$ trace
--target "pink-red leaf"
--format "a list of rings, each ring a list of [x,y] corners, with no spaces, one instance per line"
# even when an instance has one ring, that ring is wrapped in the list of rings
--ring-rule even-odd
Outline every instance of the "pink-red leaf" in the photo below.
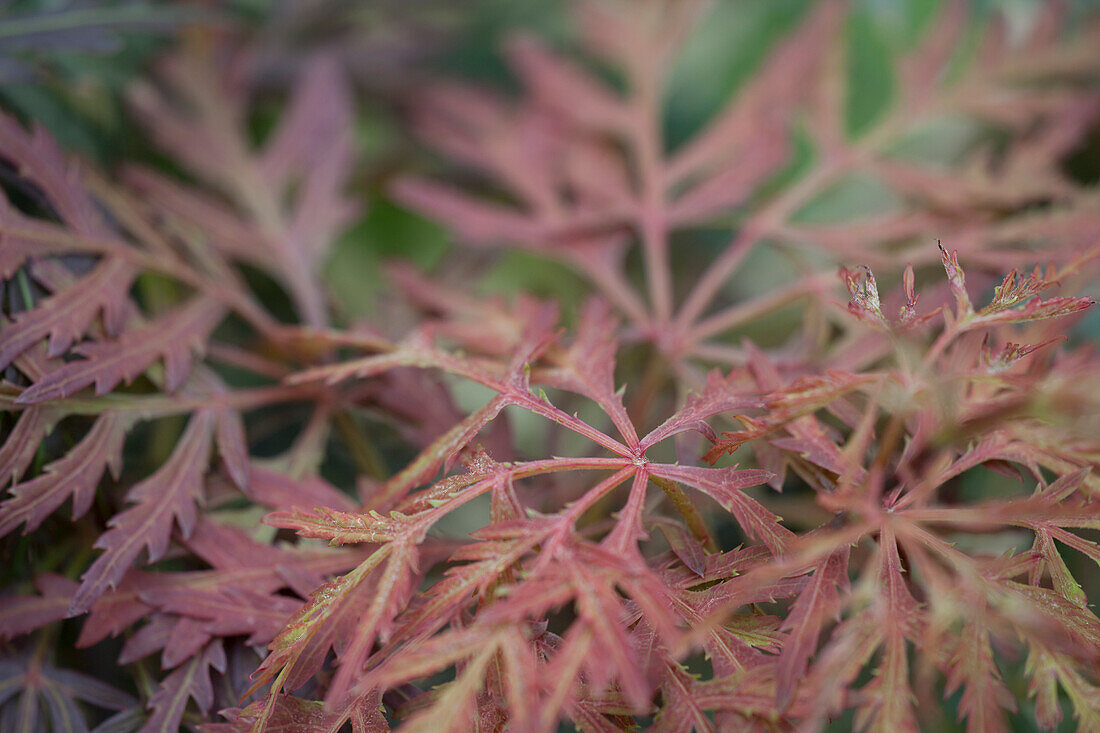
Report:
[[[133,266],[121,259],[107,259],[73,285],[37,303],[33,309],[15,315],[13,324],[5,327],[3,340],[0,344],[0,367],[5,366],[33,344],[49,336],[48,355],[54,357],[65,353],[73,343],[87,333],[95,318],[102,312],[105,330],[111,335],[118,334],[123,324],[123,318],[129,311],[129,286],[137,273]]]
[[[815,566],[812,578],[795,602],[783,623],[782,628],[791,631],[783,644],[777,668],[777,692],[778,704],[781,709],[785,708],[794,697],[798,685],[815,650],[820,631],[830,616],[836,616],[840,608],[838,589],[846,591],[848,584],[848,548],[844,547],[823,558]]]
[[[73,599],[69,615],[75,615],[86,611],[94,600],[116,585],[144,547],[151,562],[160,558],[166,549],[173,526],[177,523],[184,535],[189,535],[195,524],[197,515],[196,503],[203,497],[203,478],[207,470],[216,418],[212,411],[202,411],[194,415],[169,458],[158,470],[130,490],[126,497],[136,504],[109,521],[111,528],[96,541],[96,547],[105,551],[82,576],[82,585]]]
[[[47,465],[41,475],[10,488],[11,495],[0,504],[0,536],[5,535],[23,523],[25,533],[33,530],[71,495],[73,502],[73,519],[82,516],[90,507],[101,477],[108,469],[116,479],[121,468],[123,443],[133,419],[116,412],[108,411],[101,414],[87,434],[63,457]]]
[[[214,691],[210,676],[211,670],[225,672],[227,660],[221,641],[213,641],[201,653],[194,656],[185,664],[165,677],[156,693],[149,699],[148,706],[154,711],[139,733],[149,733],[178,730],[189,700],[194,700],[201,712],[207,713],[214,701]]]
[[[639,447],[643,451],[659,442],[679,433],[691,430],[697,430],[706,436],[713,442],[715,438],[714,430],[704,421],[709,417],[722,412],[759,407],[763,404],[759,397],[753,394],[747,394],[744,389],[737,386],[732,374],[724,379],[716,369],[708,374],[706,385],[701,393],[690,395],[682,408],[643,438]]]
[[[775,554],[781,554],[788,541],[794,537],[793,533],[779,524],[781,518],[769,511],[761,504],[740,490],[747,487],[766,483],[773,474],[760,469],[738,470],[734,467],[718,469],[664,464],[651,464],[648,469],[652,474],[684,483],[705,493],[714,499],[725,509],[734,515],[744,531],[750,536],[761,541]]]
[[[78,586],[75,582],[54,573],[44,573],[35,578],[35,585],[41,595],[8,597],[0,604],[0,639],[7,639],[30,632],[66,617],[70,601]]]
[[[98,395],[112,390],[121,380],[132,381],[160,357],[164,359],[166,388],[171,392],[181,385],[190,370],[193,353],[203,347],[208,336],[224,315],[224,307],[209,298],[199,297],[187,305],[149,324],[125,332],[115,341],[94,342],[80,345],[74,349],[86,359],[71,362],[48,374],[23,392],[16,401],[22,405],[64,398],[93,383]]]

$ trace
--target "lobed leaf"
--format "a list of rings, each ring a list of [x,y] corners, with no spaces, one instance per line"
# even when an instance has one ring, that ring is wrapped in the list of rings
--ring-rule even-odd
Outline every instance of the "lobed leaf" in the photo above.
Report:
[[[23,392],[15,401],[19,404],[31,404],[64,398],[94,383],[97,394],[105,394],[125,379],[129,383],[158,359],[164,359],[166,387],[170,392],[180,387],[190,371],[193,352],[201,349],[208,336],[225,314],[220,304],[199,297],[187,305],[148,325],[124,332],[115,343],[101,342],[82,344],[74,350],[86,359],[67,364],[51,372]]]

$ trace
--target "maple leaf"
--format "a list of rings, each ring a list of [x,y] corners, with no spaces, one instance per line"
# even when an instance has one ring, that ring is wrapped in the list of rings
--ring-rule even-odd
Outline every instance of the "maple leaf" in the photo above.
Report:
[[[75,341],[87,333],[94,320],[103,312],[103,322],[108,333],[118,334],[129,311],[128,282],[137,274],[132,265],[120,259],[109,259],[71,286],[40,302],[36,308],[17,314],[13,325],[5,329],[5,340],[0,349],[0,367],[7,365],[18,355],[45,336],[49,337],[48,356],[57,356],[66,352]]]
[[[346,224],[357,208],[343,196],[342,189],[353,157],[350,133],[350,99],[340,68],[322,53],[306,67],[276,131],[262,151],[251,150],[241,129],[242,105],[226,93],[210,60],[195,56],[178,56],[166,59],[159,70],[168,90],[176,95],[175,102],[151,86],[136,88],[132,103],[151,134],[164,148],[180,157],[191,170],[231,198],[239,210],[237,229],[251,232],[245,241],[255,245],[247,254],[286,285],[303,322],[319,327],[328,324],[323,292],[318,281],[320,264],[335,233]],[[159,195],[168,210],[202,227],[207,222],[200,218],[213,208],[191,197],[181,196],[161,179],[149,188],[149,193]],[[296,189],[296,206],[287,213],[281,199],[293,185]],[[158,180],[141,174],[131,179],[138,187]],[[227,246],[232,255],[235,244],[216,235],[213,246]],[[213,223],[223,226],[216,234],[222,234],[228,216],[224,215]]]
[[[5,535],[23,523],[25,533],[33,530],[71,495],[73,502],[73,519],[80,517],[91,507],[100,478],[107,469],[117,478],[121,469],[123,445],[129,422],[128,417],[105,411],[79,443],[63,457],[47,465],[41,474],[23,483],[17,483],[9,489],[11,495],[0,504],[3,515],[0,521],[0,535]]]
[[[323,703],[303,699],[288,695],[278,698],[274,711],[266,720],[266,730],[274,733],[281,732],[290,733],[301,730],[322,731],[334,733],[339,730],[350,720],[353,733],[387,733],[390,729],[380,711],[380,703],[375,695],[356,702],[348,711],[326,712]],[[259,703],[255,703],[242,710],[220,711],[232,721],[225,724],[207,724],[201,729],[210,733],[222,733],[226,731],[244,732],[252,730],[254,725],[262,716]]]
[[[1056,170],[1005,186],[972,156],[965,161],[984,177],[968,190],[936,169],[890,152],[890,143],[924,122],[925,109],[984,118],[998,111],[1014,130],[1044,105],[1018,97],[1000,105],[992,90],[1011,80],[1014,51],[990,33],[980,61],[944,84],[944,72],[967,19],[953,3],[930,33],[900,60],[903,97],[861,137],[845,134],[843,57],[834,36],[843,16],[841,3],[822,2],[733,100],[694,137],[667,152],[660,123],[665,59],[676,43],[668,28],[685,29],[696,19],[690,5],[657,7],[644,19],[578,2],[578,23],[591,52],[621,71],[623,84],[616,88],[530,37],[509,44],[508,58],[528,93],[516,104],[484,90],[439,83],[424,89],[415,120],[425,140],[490,180],[514,200],[515,206],[480,198],[450,185],[409,176],[397,180],[393,192],[404,203],[451,226],[468,243],[526,249],[562,260],[582,273],[629,319],[632,328],[682,369],[685,357],[739,363],[739,352],[710,339],[766,311],[821,290],[812,276],[771,294],[706,314],[722,287],[757,243],[771,235],[844,258],[948,227],[964,228],[943,215],[944,202],[964,196],[970,205],[1016,205],[1033,196],[1063,196],[1072,188]],[[797,215],[831,186],[840,186],[867,172],[908,198],[896,213],[831,227],[801,220]],[[680,305],[673,300],[669,247],[671,232],[703,224],[731,211],[745,215],[737,234],[701,274]],[[807,107],[815,122],[808,132],[820,156],[815,167],[778,195],[761,197],[758,192],[789,162],[793,147],[789,128]],[[1065,148],[1088,118],[1088,105],[1066,102],[1062,126],[1055,123],[1041,133],[1043,142],[1019,143],[1020,165]],[[645,273],[644,293],[634,292],[624,268],[624,252],[636,242]],[[872,278],[863,280],[867,314],[884,324]],[[991,263],[1005,251],[994,252],[996,234],[971,245]],[[915,295],[903,305],[899,323],[914,327]],[[1033,51],[1050,44],[1051,34],[1035,30]],[[663,49],[642,61],[633,48]],[[952,287],[963,288],[960,270]]]
[[[564,389],[590,398],[608,415],[628,447],[639,448],[639,440],[632,421],[623,405],[621,392],[617,391],[614,384],[614,357],[619,345],[614,339],[608,338],[609,333],[613,333],[617,324],[605,303],[593,300],[585,304],[578,323],[576,337],[562,360],[562,364],[549,373],[544,373],[540,376],[546,384]]]
[[[706,386],[701,393],[689,395],[684,406],[673,415],[643,438],[640,445],[643,450],[661,441],[686,430],[697,430],[713,442],[717,440],[714,431],[704,420],[720,412],[764,406],[763,400],[747,394],[740,394],[733,382],[732,375],[724,379],[716,369],[708,374]]]
[[[1001,679],[1001,675],[995,664],[987,632],[977,624],[972,624],[965,631],[952,657],[944,695],[952,695],[962,685],[966,685],[959,704],[959,719],[965,717],[970,728],[983,730],[1007,730],[1002,709],[1015,713],[1017,708],[1015,699]]]
[[[78,586],[72,581],[56,574],[48,573],[37,576],[34,581],[36,588],[41,595],[10,598],[5,601],[3,611],[0,615],[0,638],[9,639],[18,635],[25,634],[66,617],[69,603]]]
[[[1016,282],[1017,272],[1011,270],[996,288],[991,303],[975,313],[965,289],[965,279],[955,251],[950,255],[941,247],[941,253],[957,303],[955,317],[960,329],[982,327],[998,323],[1021,323],[1067,316],[1087,308],[1096,303],[1092,298],[1084,297],[1069,298],[1057,297],[1044,301],[1036,295],[1058,283],[1052,278],[1045,275],[1037,265],[1031,275]]]
[[[154,562],[165,553],[173,525],[178,524],[185,535],[190,534],[196,522],[196,502],[201,501],[203,490],[202,481],[209,459],[210,446],[216,423],[214,412],[199,412],[192,418],[168,460],[153,474],[130,489],[127,496],[135,505],[112,518],[110,522],[111,529],[100,537],[95,546],[105,551],[82,576],[82,584],[72,601],[70,616],[85,612],[94,600],[111,587],[115,586],[144,546],[150,562]]]
[[[100,342],[77,346],[74,351],[87,359],[70,363],[46,375],[16,398],[19,405],[63,398],[93,383],[98,395],[110,391],[122,380],[130,381],[142,373],[158,358],[164,358],[166,388],[171,392],[180,386],[190,371],[192,354],[200,346],[224,314],[220,305],[204,300],[197,300],[173,313],[143,328],[128,330],[114,343]]]
[[[777,686],[778,704],[781,709],[789,704],[795,692],[797,680],[801,677],[808,663],[808,658],[816,646],[817,638],[822,626],[829,615],[836,613],[839,609],[838,585],[843,589],[848,580],[846,570],[848,552],[846,548],[837,551],[818,563],[810,583],[799,596],[783,624],[791,633],[784,643],[777,670]]]
[[[790,532],[778,524],[780,518],[770,512],[760,503],[739,490],[766,482],[772,474],[762,470],[735,470],[736,466],[732,468],[718,469],[682,466],[654,465],[650,469],[655,475],[682,482],[707,494],[735,516],[743,529],[749,536],[760,540],[774,552],[781,555]]]
[[[391,549],[387,546],[376,551],[351,572],[325,584],[314,591],[309,600],[288,622],[286,628],[269,645],[271,652],[253,676],[254,684],[245,696],[274,678],[271,695],[263,709],[262,719],[267,720],[273,713],[273,704],[283,686],[293,690],[305,683],[314,673],[323,660],[316,658],[316,653],[306,654],[310,642],[333,615],[340,602],[352,595],[363,581],[390,553]],[[330,639],[326,636],[322,645],[322,654],[326,651]]]
[[[118,711],[132,708],[135,703],[131,695],[95,677],[74,670],[56,667],[43,658],[41,653],[21,653],[17,655],[6,655],[0,662],[0,688],[5,718],[20,729],[35,730],[47,725],[51,728],[87,729],[88,724],[78,702],[83,702],[102,709]],[[45,711],[39,708],[45,702]],[[9,699],[19,694],[15,700]]]
[[[1098,251],[1095,196],[1072,170],[1095,122],[1096,33],[1089,22],[1063,37],[1055,3],[1013,31],[947,1],[927,28],[874,56],[894,92],[872,116],[858,113],[861,56],[890,32],[875,13],[830,0],[817,3],[709,119],[681,119],[682,74],[728,9],[687,2],[632,5],[576,1],[576,45],[515,36],[503,53],[519,84],[515,97],[421,75],[401,90],[409,128],[467,171],[424,177],[402,152],[377,175],[361,171],[353,138],[375,129],[349,88],[337,48],[319,48],[291,76],[282,115],[273,113],[281,79],[259,79],[265,35],[198,28],[128,89],[130,107],[164,156],[106,174],[68,157],[41,127],[0,115],[0,266],[5,303],[0,350],[2,421],[0,535],[24,530],[15,547],[38,593],[5,596],[0,635],[38,634],[32,655],[0,661],[2,719],[52,728],[81,727],[75,698],[118,712],[107,725],[171,730],[209,716],[224,694],[243,694],[209,731],[328,730],[592,730],[816,729],[845,714],[861,729],[914,730],[940,721],[940,683],[969,729],[997,729],[1022,702],[1025,679],[1040,726],[1055,727],[1070,708],[1083,729],[1097,726],[1099,621],[1088,604],[1092,560],[1099,560],[1095,427],[1100,358],[1066,338],[1067,318],[1085,312]],[[438,221],[476,257],[444,252],[441,267],[388,266],[383,280],[401,292],[362,323],[346,324],[324,275],[337,235],[361,209],[348,190],[388,196]],[[156,653],[161,687],[134,701],[49,666],[56,621],[86,610],[79,648],[122,634],[118,670],[140,676]],[[522,249],[580,272],[592,288],[482,297],[499,248]],[[79,532],[46,520],[71,496]],[[525,276],[509,265],[493,272],[513,290]],[[848,294],[847,311],[833,301],[838,266]],[[248,682],[243,680],[258,645],[269,651]],[[993,302],[980,308],[970,295],[990,286]],[[734,451],[746,469],[716,463]]]
[[[153,712],[141,730],[146,731],[166,730],[179,727],[189,699],[193,699],[203,713],[208,712],[213,702],[214,697],[210,674],[211,669],[224,672],[226,665],[225,651],[220,642],[211,642],[204,649],[179,668],[168,675],[161,681],[159,690],[150,697],[148,705]]]

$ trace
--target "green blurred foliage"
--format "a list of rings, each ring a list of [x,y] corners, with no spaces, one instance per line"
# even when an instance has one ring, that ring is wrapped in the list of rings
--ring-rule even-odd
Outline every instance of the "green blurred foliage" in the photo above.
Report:
[[[368,213],[340,237],[325,268],[325,277],[338,310],[349,320],[365,317],[373,313],[379,297],[386,294],[383,264],[390,259],[405,260],[429,272],[449,248],[450,240],[448,232],[440,226],[396,206],[384,198],[377,198],[369,204]]]
[[[140,138],[125,116],[122,100],[126,86],[147,68],[150,58],[187,24],[215,22],[218,16],[207,8],[192,4],[164,2],[114,2],[77,3],[64,0],[24,0],[0,6],[0,105],[47,128],[64,148],[86,155],[105,165],[129,156],[134,141]]]

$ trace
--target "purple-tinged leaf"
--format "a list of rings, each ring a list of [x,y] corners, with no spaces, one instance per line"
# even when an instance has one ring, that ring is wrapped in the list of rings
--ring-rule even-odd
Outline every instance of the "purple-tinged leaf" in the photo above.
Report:
[[[148,701],[148,706],[153,712],[139,733],[149,733],[178,730],[189,701],[193,700],[204,715],[208,712],[214,700],[213,686],[210,677],[211,669],[223,673],[226,668],[226,656],[221,641],[213,641],[199,654],[192,657],[188,662],[165,677],[161,682],[160,687]]]
[[[1003,710],[1015,713],[1017,709],[1015,697],[1002,680],[991,649],[987,630],[973,622],[965,628],[952,655],[946,681],[945,696],[952,696],[960,686],[965,686],[959,702],[958,717],[967,721],[968,730],[997,732],[1008,730]]]
[[[302,323],[318,329],[328,325],[327,303],[317,274],[336,231],[348,222],[357,208],[343,193],[353,162],[350,95],[340,65],[326,55],[316,55],[305,67],[294,88],[292,102],[265,150],[253,151],[245,133],[241,101],[208,57],[178,55],[166,58],[159,68],[165,94],[149,86],[136,86],[130,98],[137,113],[161,146],[181,159],[196,174],[227,195],[235,203],[248,227],[261,233],[261,237],[251,239],[260,246],[250,259],[260,263],[286,286]]]
[[[1026,345],[1006,342],[995,356],[984,342],[980,358],[987,374],[996,374],[1004,372],[1012,367],[1027,356],[1053,343],[1063,341],[1064,337],[1059,336],[1048,339],[1038,344]]]
[[[764,401],[768,409],[788,414],[797,414],[825,406],[837,398],[862,386],[877,381],[877,376],[855,374],[838,370],[827,370],[823,374],[802,377],[790,384],[765,395]]]
[[[407,605],[420,579],[417,569],[418,552],[415,547],[399,542],[390,554],[373,590],[374,597],[358,619],[353,633],[339,659],[339,664],[327,694],[328,701],[341,707],[346,703],[349,693],[361,694],[357,687],[376,641],[387,641],[397,616]]]
[[[281,595],[258,593],[246,589],[226,588],[160,588],[142,594],[143,600],[161,611],[202,621],[198,628],[204,633],[223,637],[247,635],[249,646],[267,645],[282,629],[288,620],[301,606],[301,601]],[[165,638],[165,655],[170,640]]]
[[[1036,266],[1031,274],[1025,277],[1019,274],[1014,270],[1010,270],[1001,283],[995,287],[993,298],[990,303],[978,312],[978,316],[990,316],[1016,307],[1025,303],[1044,291],[1058,284],[1049,273],[1045,274],[1040,266]]]
[[[88,615],[84,620],[80,635],[76,643],[77,648],[89,647],[110,636],[117,636],[127,627],[147,617],[154,610],[149,606],[141,602],[138,596],[138,588],[154,585],[161,580],[157,576],[132,569],[113,591],[106,593],[93,603]]]
[[[166,670],[174,668],[188,659],[194,657],[213,637],[204,624],[192,618],[186,616],[177,620],[166,638],[161,659],[161,667]]]
[[[131,695],[104,682],[100,679],[83,673],[68,669],[57,668],[52,670],[50,675],[55,686],[59,688],[67,697],[83,701],[101,708],[112,710],[125,710],[137,703]]]
[[[352,201],[344,198],[342,190],[353,163],[351,99],[347,82],[338,63],[326,55],[317,55],[304,69],[289,106],[258,162],[264,181],[275,190],[286,189],[295,175],[301,178],[293,215],[288,227],[289,238],[306,253],[308,262],[319,263],[335,233],[347,223],[357,208]]]
[[[507,46],[508,59],[532,94],[542,102],[569,116],[576,123],[605,132],[620,131],[629,124],[629,109],[610,89],[594,80],[592,76],[562,57],[554,54],[538,40],[529,35],[513,39]]]
[[[736,160],[736,153],[751,148],[755,144],[754,130],[765,129],[770,121],[782,118],[783,114],[806,99],[822,62],[822,57],[832,41],[836,28],[844,21],[843,3],[826,2],[818,4],[795,32],[781,42],[764,67],[750,79],[748,87],[697,136],[675,152],[669,164],[670,180],[681,180],[710,172],[732,158]]]
[[[270,526],[295,530],[300,536],[326,539],[333,546],[351,543],[387,543],[406,536],[415,524],[404,516],[387,518],[374,511],[367,513],[348,513],[320,507],[308,511],[299,509],[270,513],[264,517],[264,522]]]
[[[925,316],[919,316],[917,312],[916,307],[919,296],[915,290],[915,277],[913,268],[911,264],[907,264],[903,274],[903,288],[905,301],[899,308],[897,319],[897,328],[904,330],[914,328],[923,324],[939,313],[939,309]]]
[[[716,733],[714,722],[705,714],[705,709],[698,701],[698,677],[690,674],[681,665],[673,663],[668,665],[661,690],[663,703],[649,730],[658,733]]]
[[[497,416],[510,401],[505,397],[498,394],[481,408],[460,421],[422,450],[419,455],[368,498],[369,505],[386,508],[405,498],[411,490],[428,482],[439,473],[440,469],[448,470],[460,452],[468,446],[485,426]]]
[[[107,259],[75,284],[41,301],[31,310],[16,314],[13,323],[4,327],[4,338],[0,345],[0,367],[5,366],[25,350],[45,337],[49,337],[48,356],[55,357],[63,354],[88,331],[96,317],[102,312],[105,329],[112,336],[120,332],[129,304],[129,285],[137,273],[133,265],[117,259]]]
[[[88,511],[103,473],[107,469],[117,480],[122,464],[122,449],[132,418],[116,412],[108,411],[101,414],[87,434],[65,456],[48,464],[40,475],[23,483],[12,486],[10,490],[11,495],[0,504],[0,536],[6,535],[21,524],[25,525],[24,532],[32,531],[71,495],[73,502],[73,519],[78,518]]]
[[[69,363],[50,373],[22,393],[16,401],[20,405],[64,398],[93,383],[97,394],[105,394],[123,380],[130,382],[158,359],[164,359],[166,388],[172,392],[181,385],[190,371],[193,353],[202,348],[208,336],[224,315],[224,307],[215,301],[200,296],[187,305],[151,323],[125,332],[114,342],[98,342],[79,345],[75,350],[86,359]]]
[[[901,60],[899,71],[902,83],[898,85],[910,104],[919,103],[922,95],[933,93],[937,85],[943,83],[946,69],[952,54],[958,47],[961,36],[965,32],[969,16],[967,3],[951,0],[942,4],[938,17],[916,47]]]
[[[863,375],[833,370],[820,374],[802,377],[781,389],[779,385],[779,375],[758,351],[753,360],[752,365],[762,386],[775,388],[761,400],[769,411],[764,418],[757,419],[739,415],[738,419],[745,427],[743,431],[726,432],[704,456],[704,460],[713,462],[726,453],[731,453],[749,441],[770,435],[785,428],[793,437],[772,440],[771,445],[800,454],[815,464],[837,473],[842,473],[845,465],[839,448],[827,435],[822,425],[811,413],[824,407],[829,407],[846,394],[878,380],[875,375]]]
[[[302,699],[289,695],[278,697],[271,706],[270,712],[265,711],[265,701],[255,702],[244,709],[236,711],[221,711],[222,715],[228,717],[232,722],[225,724],[208,724],[201,729],[206,733],[247,733],[254,730],[257,722],[264,719],[264,733],[295,733],[306,731],[321,733],[336,733],[343,728],[348,716],[344,711],[327,712],[323,702]],[[381,727],[361,728],[356,726],[356,713],[352,711],[353,733],[388,733],[389,729],[383,718]]]
[[[882,656],[875,679],[862,689],[866,701],[855,711],[858,726],[877,726],[883,730],[910,731],[914,733],[918,730],[914,708],[915,697],[910,686],[906,637],[915,632],[918,625],[917,604],[906,585],[896,540],[892,527],[885,525],[880,536],[879,569],[879,621],[884,629]]]
[[[103,221],[95,203],[82,186],[82,173],[79,165],[67,158],[45,127],[35,124],[29,132],[12,116],[4,114],[0,116],[0,152],[4,158],[14,162],[20,174],[43,192],[64,223],[82,235],[95,235],[105,233]]]
[[[625,697],[632,707],[644,710],[647,706],[651,691],[649,681],[645,679],[637,652],[626,629],[619,620],[622,613],[621,598],[614,592],[614,588],[582,565],[577,565],[572,583],[576,597],[575,604],[581,625],[591,629],[595,637],[600,640],[601,655],[585,660],[584,665],[588,671],[590,683],[596,690],[601,690],[614,679],[618,679]]]
[[[985,314],[984,308],[974,320],[982,325],[1006,323],[1025,323],[1063,317],[1084,311],[1094,305],[1096,301],[1090,297],[1052,297],[1045,301],[1037,296],[1020,308],[1012,308],[995,312],[991,314]]]
[[[672,551],[684,564],[687,568],[700,577],[705,576],[706,554],[702,545],[681,523],[658,518],[650,521],[661,531]]]
[[[883,330],[890,330],[890,325],[883,313],[876,281],[870,268],[866,266],[861,266],[858,272],[854,272],[842,267],[840,273],[850,294],[848,309],[851,313],[861,320]]]
[[[242,417],[239,412],[227,408],[216,411],[215,443],[229,475],[236,486],[247,494],[249,485],[250,466],[248,445]]]
[[[251,463],[248,484],[250,497],[259,504],[278,509],[289,509],[296,506],[307,507],[327,507],[342,511],[351,511],[355,509],[355,503],[349,497],[319,477],[293,478],[277,471]]]
[[[136,505],[111,518],[109,524],[111,528],[97,540],[95,546],[105,551],[82,576],[82,585],[72,602],[69,615],[77,615],[87,610],[95,600],[110,588],[115,587],[144,547],[151,563],[160,558],[166,549],[174,523],[178,525],[185,536],[191,533],[197,518],[196,503],[203,497],[203,478],[207,470],[216,420],[215,413],[203,410],[194,415],[169,458],[158,470],[130,490],[126,497]]]
[[[23,410],[0,447],[0,486],[18,482],[30,465],[42,442],[49,433],[58,414],[46,407],[33,406]]]
[[[222,570],[228,570],[247,567],[266,568],[272,565],[272,561],[290,555],[283,550],[256,541],[243,529],[230,525],[218,523],[207,517],[201,517],[189,537],[182,538],[182,542],[197,556],[213,567]]]
[[[1028,689],[1029,695],[1036,698],[1036,720],[1044,729],[1055,730],[1064,717],[1059,700],[1058,687],[1057,660],[1055,656],[1037,645],[1032,645],[1027,659]]]
[[[1043,527],[1035,529],[1035,540],[1031,551],[1040,554],[1043,558],[1045,567],[1051,578],[1053,589],[1064,598],[1084,608],[1088,607],[1088,598],[1066,564],[1060,553],[1054,544],[1051,532]]]
[[[162,174],[145,168],[127,167],[122,170],[123,180],[138,192],[144,199],[154,201],[157,209],[184,222],[198,227],[209,234],[210,245],[228,258],[249,262],[261,267],[270,266],[269,255],[265,250],[264,233],[237,216],[233,209],[218,198],[190,188]]]
[[[13,278],[20,268],[33,258],[51,254],[59,254],[71,249],[64,243],[67,230],[53,223],[32,218],[23,214],[10,203],[4,193],[0,191],[0,276],[5,280]],[[52,247],[45,247],[44,242],[58,242]]]
[[[269,645],[270,653],[252,676],[254,684],[245,694],[245,697],[273,679],[275,681],[267,702],[264,714],[265,719],[270,716],[274,702],[285,687],[292,691],[309,679],[323,661],[329,642],[328,636],[324,634],[324,628],[379,564],[389,556],[392,548],[386,545],[374,552],[355,569],[318,588],[288,622],[283,631]],[[314,641],[320,632],[321,645]]]
[[[178,620],[167,615],[153,613],[147,623],[138,629],[125,641],[119,654],[119,664],[128,664],[148,656],[164,648],[174,627]]]
[[[748,670],[743,670],[727,675],[715,677],[699,684],[693,691],[693,702],[702,708],[716,711],[715,722],[725,725],[732,723],[736,724],[746,718],[766,717],[769,713],[774,692],[774,682],[770,669],[764,666]],[[722,715],[723,711],[727,711],[733,715]]]
[[[702,180],[676,199],[670,206],[670,220],[677,225],[685,226],[700,222],[706,222],[736,206],[743,204],[758,187],[786,161],[790,153],[789,139],[785,130],[765,130],[755,144],[744,151],[736,158],[737,163],[709,178]]]
[[[78,584],[64,577],[51,573],[45,573],[35,577],[35,585],[41,595],[33,596],[8,596],[0,606],[0,638],[5,640],[30,632],[66,617],[69,604]]]
[[[551,235],[519,213],[509,208],[466,195],[454,187],[412,178],[402,178],[392,186],[391,191],[398,201],[414,210],[428,213],[434,218],[444,220],[459,237],[469,243],[486,243],[538,241]]]

